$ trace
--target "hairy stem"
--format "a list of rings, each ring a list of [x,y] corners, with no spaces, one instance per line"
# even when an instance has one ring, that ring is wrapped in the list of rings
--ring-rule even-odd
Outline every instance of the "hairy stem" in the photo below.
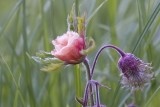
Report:
[[[92,91],[92,87],[90,83],[89,86],[87,85],[89,84],[88,83],[91,79],[91,77],[90,68],[89,61],[86,57],[84,61],[85,62],[83,62],[86,67],[87,71],[87,82],[85,93],[84,97],[87,98],[85,97],[86,95],[87,94],[88,94],[87,90],[88,92],[88,88],[89,87],[89,93],[91,103],[92,107],[94,105],[94,101]]]
[[[99,93],[99,89],[98,84],[95,84],[96,97],[96,101],[97,107],[100,107],[100,100]]]
[[[90,84],[88,83],[87,82],[85,89],[83,100],[84,100],[83,105],[83,107],[86,107],[87,106],[88,98],[88,88]]]
[[[125,52],[122,51],[122,50],[115,46],[111,45],[106,45],[102,47],[101,47],[99,51],[97,53],[93,62],[93,65],[91,71],[91,79],[93,76],[93,74],[95,66],[99,56],[103,49],[104,50],[106,48],[111,48],[115,49],[123,58],[125,56]]]

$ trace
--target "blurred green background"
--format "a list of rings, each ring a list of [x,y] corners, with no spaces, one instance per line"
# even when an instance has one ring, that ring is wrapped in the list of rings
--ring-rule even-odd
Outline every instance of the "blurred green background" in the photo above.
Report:
[[[74,0],[0,0],[0,107],[81,107],[75,102],[76,91],[74,70],[74,66],[66,66],[66,67],[54,72],[48,73],[40,71],[41,66],[32,60],[30,57],[40,50],[50,51],[54,48],[51,43],[52,39],[56,39],[56,36],[61,35],[67,31],[67,24],[66,20],[74,2]],[[136,92],[134,96],[127,89],[119,87],[120,73],[117,67],[117,62],[119,57],[117,53],[111,49],[103,51],[103,52],[98,61],[95,71],[94,79],[110,87],[112,90],[108,90],[101,88],[100,91],[101,103],[107,105],[107,107],[125,107],[125,105],[131,103],[135,97],[135,103],[140,107],[160,107],[159,97],[160,99],[160,12],[159,14],[160,6],[160,0],[110,0],[106,1],[102,0],[79,0],[78,3],[80,14],[86,13],[87,25],[86,37],[93,37],[96,43],[96,48],[92,53],[88,55],[91,64],[98,49],[105,44],[113,44],[128,52],[133,52],[138,57],[147,62],[152,63],[153,69],[155,76],[151,84],[146,87],[141,91]],[[83,93],[85,84],[86,83],[85,68],[80,64],[82,74],[81,77],[81,93]],[[83,95],[77,97],[82,97]]]

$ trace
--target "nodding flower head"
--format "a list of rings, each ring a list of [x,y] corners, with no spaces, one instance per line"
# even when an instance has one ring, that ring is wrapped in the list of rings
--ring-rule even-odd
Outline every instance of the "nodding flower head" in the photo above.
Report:
[[[51,50],[51,54],[63,61],[64,61],[69,64],[75,64],[79,63],[84,59],[85,55],[84,55],[80,52],[84,49],[85,45],[84,40],[82,37],[80,37],[78,33],[72,31],[68,31],[68,32],[62,35],[63,36],[59,36],[54,40],[52,41],[52,45],[53,44],[55,48],[52,52]]]
[[[149,63],[145,63],[141,60],[133,55],[134,54],[128,53],[126,53],[126,55],[120,58],[118,64],[120,71],[121,69],[122,75],[122,79],[121,83],[125,86],[123,87],[128,87],[134,89],[134,90],[136,89],[143,88],[144,85],[148,83],[149,83],[153,76],[153,74],[151,72],[152,67],[151,67]]]

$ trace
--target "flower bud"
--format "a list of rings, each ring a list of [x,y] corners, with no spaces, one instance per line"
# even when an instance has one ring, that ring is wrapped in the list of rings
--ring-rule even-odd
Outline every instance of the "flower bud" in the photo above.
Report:
[[[121,83],[125,86],[123,87],[129,87],[133,89],[137,89],[142,88],[145,84],[149,83],[152,77],[153,77],[153,73],[152,75],[151,72],[152,67],[150,67],[150,64],[146,63],[145,63],[141,60],[133,55],[134,54],[128,53],[126,53],[125,56],[121,57],[119,60],[118,64],[120,71],[121,69],[122,75],[122,79]]]
[[[55,56],[55,57],[60,59],[60,60],[64,61],[69,64],[75,64],[79,63],[84,60],[85,55],[84,55],[80,52],[84,49],[85,45],[84,40],[82,37],[80,37],[78,33],[72,31],[68,31],[68,32],[62,35],[63,36],[58,36],[54,41],[53,39],[52,43],[55,47],[55,48],[52,52],[51,50],[51,54]]]

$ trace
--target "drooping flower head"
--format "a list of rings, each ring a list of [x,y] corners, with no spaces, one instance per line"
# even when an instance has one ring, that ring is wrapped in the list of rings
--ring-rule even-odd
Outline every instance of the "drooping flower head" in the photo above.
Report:
[[[144,85],[148,83],[149,83],[153,76],[153,74],[151,72],[152,67],[149,65],[151,64],[145,63],[141,60],[132,54],[130,53],[126,53],[125,56],[121,57],[119,60],[118,65],[122,73],[122,79],[121,83],[125,86],[123,87],[129,87],[133,89],[136,89],[143,88]]]
[[[121,56],[118,62],[118,66],[121,71],[122,75],[122,78],[121,83],[125,86],[123,87],[128,87],[134,89],[134,90],[137,89],[142,89],[145,84],[150,83],[150,82],[153,77],[153,73],[151,73],[151,70],[152,68],[149,63],[145,63],[141,60],[133,55],[134,54],[128,53],[126,53],[119,48],[113,45],[104,45],[104,46],[100,48],[95,57],[93,65],[91,71],[91,77],[93,76],[93,72],[94,72],[95,65],[101,52],[106,48],[111,48],[116,50],[119,54]]]
[[[52,40],[52,44],[53,44],[55,48],[52,52],[51,50],[51,54],[55,56],[55,57],[60,59],[61,60],[67,62],[65,63],[74,64],[79,63],[84,59],[85,55],[84,56],[81,52],[85,47],[84,39],[81,37],[80,37],[78,33],[71,31],[66,31],[68,32],[62,35],[63,36],[59,36],[54,40]]]

